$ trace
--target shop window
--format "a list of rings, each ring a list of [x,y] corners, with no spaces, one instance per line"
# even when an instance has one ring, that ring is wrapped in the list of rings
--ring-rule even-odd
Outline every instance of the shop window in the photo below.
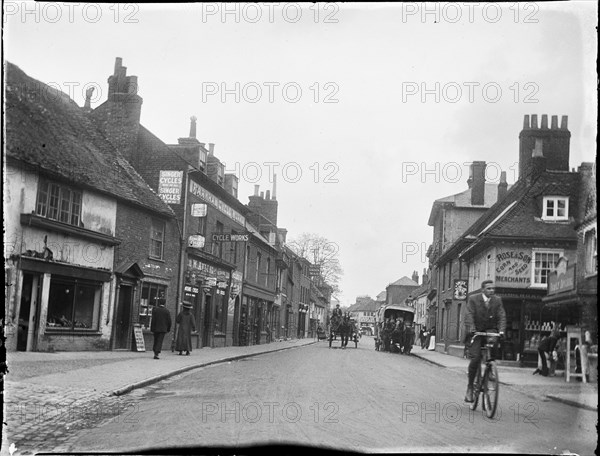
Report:
[[[103,283],[77,280],[66,278],[57,278],[53,277],[50,286],[48,304],[47,328],[65,330],[83,330],[98,331],[99,327],[102,287]]]
[[[146,329],[150,328],[152,312],[153,308],[161,301],[166,302],[166,287],[162,285],[151,283],[144,283],[142,287],[140,303],[139,323]]]
[[[44,180],[39,181],[36,206],[36,214],[43,217],[50,219],[77,226],[80,226],[81,222],[82,194],[66,186]]]
[[[557,264],[559,259],[564,253],[561,251],[537,251],[533,250],[533,264],[534,266],[532,272],[533,275],[532,280],[532,286],[546,287],[548,282],[548,277],[551,272],[555,270]]]
[[[569,202],[568,197],[546,196],[543,200],[543,211],[542,218],[543,220],[556,221],[568,220],[568,216]]]
[[[585,266],[585,275],[590,275],[597,274],[597,237],[596,228],[593,228],[584,233]]]
[[[153,219],[151,224],[150,247],[150,258],[159,259],[163,260],[164,233],[165,231],[165,222]]]

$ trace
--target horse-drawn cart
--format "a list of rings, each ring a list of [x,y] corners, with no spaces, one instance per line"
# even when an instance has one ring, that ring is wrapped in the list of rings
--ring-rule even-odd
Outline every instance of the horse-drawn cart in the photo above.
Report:
[[[343,317],[337,316],[333,316],[329,326],[329,347],[332,347],[333,340],[336,340],[338,335],[340,336],[341,344],[341,348],[346,348],[350,339],[355,343],[355,348],[357,348],[359,338],[360,338],[358,331],[354,322],[347,316]]]

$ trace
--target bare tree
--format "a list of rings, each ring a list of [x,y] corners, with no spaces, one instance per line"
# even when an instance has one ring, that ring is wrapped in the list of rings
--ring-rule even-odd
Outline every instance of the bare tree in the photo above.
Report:
[[[337,254],[340,246],[322,236],[312,233],[302,233],[301,235],[286,244],[294,253],[310,262],[319,269],[319,275],[321,279],[333,289],[332,295],[337,295],[340,291],[339,282],[343,273]]]

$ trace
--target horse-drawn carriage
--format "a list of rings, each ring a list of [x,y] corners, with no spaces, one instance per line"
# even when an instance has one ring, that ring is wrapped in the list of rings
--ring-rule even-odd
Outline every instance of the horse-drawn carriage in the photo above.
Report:
[[[338,335],[340,336],[341,344],[341,348],[346,348],[346,347],[351,339],[355,344],[356,349],[360,338],[360,335],[355,321],[351,319],[348,315],[343,316],[335,315],[331,318],[329,329],[329,347],[332,347],[333,340],[336,340]]]
[[[382,306],[378,311],[376,315],[375,336],[375,349],[379,351],[395,351],[393,346],[396,346],[401,353],[402,349],[397,345],[404,346],[404,341],[397,342],[392,340],[392,328],[386,326],[390,323],[393,327],[395,321],[402,320],[404,325],[413,323],[415,310],[411,306],[392,304],[390,305]]]

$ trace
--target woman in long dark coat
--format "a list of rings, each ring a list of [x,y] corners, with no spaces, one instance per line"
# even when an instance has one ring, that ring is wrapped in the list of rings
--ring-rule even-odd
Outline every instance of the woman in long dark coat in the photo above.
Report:
[[[191,333],[196,330],[195,318],[191,312],[192,304],[184,302],[182,311],[176,316],[176,322],[178,326],[175,351],[179,351],[180,356],[184,350],[188,356],[192,350],[192,342]]]

